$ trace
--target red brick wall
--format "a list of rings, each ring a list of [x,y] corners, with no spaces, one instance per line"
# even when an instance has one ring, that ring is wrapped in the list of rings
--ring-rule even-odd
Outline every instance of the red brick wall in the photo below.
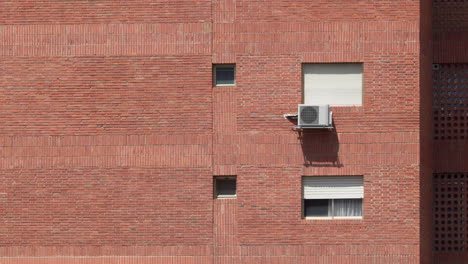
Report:
[[[211,98],[207,95],[211,93],[210,61],[208,56],[148,57],[131,56],[111,57],[25,57],[7,56],[2,62],[3,67],[2,84],[3,91],[1,97],[4,102],[1,107],[0,130],[5,134],[38,135],[106,135],[147,134],[206,134],[211,132],[212,124],[212,115]]]
[[[205,0],[179,0],[175,1],[167,0],[148,1],[144,0],[120,1],[115,1],[97,0],[93,2],[77,0],[66,1],[48,0],[38,2],[34,0],[16,0],[14,1],[3,1],[0,4],[2,11],[0,15],[0,21],[4,24],[30,24],[34,25],[43,24],[98,24],[155,23],[170,23],[205,22],[211,20],[211,1]]]
[[[420,141],[426,134],[421,132],[422,109],[426,109],[428,99],[420,99],[427,76],[419,73],[429,63],[421,49],[421,8],[419,1],[281,1],[214,0],[210,1],[17,1],[0,3],[1,104],[0,109],[1,184],[0,205],[5,213],[1,216],[0,249],[5,263],[170,263],[430,263],[420,246],[424,224],[421,218],[421,175],[425,175]],[[359,107],[332,107],[336,131],[309,132],[301,139],[282,114],[295,112],[302,99],[302,63],[326,63],[330,62],[358,62],[364,65],[364,104]],[[305,220],[301,218],[301,177],[314,175],[363,175],[365,181],[364,216],[362,220]],[[237,175],[238,197],[234,200],[212,200],[212,177],[216,175]],[[212,63],[236,63],[236,87],[212,87]]]

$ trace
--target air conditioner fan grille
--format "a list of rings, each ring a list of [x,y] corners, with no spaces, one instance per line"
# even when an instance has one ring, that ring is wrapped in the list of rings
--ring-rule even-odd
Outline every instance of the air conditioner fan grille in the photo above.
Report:
[[[314,124],[318,122],[318,107],[312,106],[306,106],[308,107],[303,107],[301,110],[300,117],[302,122],[303,122],[306,124]]]

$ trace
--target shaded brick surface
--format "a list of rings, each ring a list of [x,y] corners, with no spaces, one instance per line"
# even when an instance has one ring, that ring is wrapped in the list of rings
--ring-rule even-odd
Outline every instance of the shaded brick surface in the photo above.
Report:
[[[465,133],[466,104],[465,100],[466,86],[465,68],[468,62],[468,58],[465,47],[467,42],[467,22],[468,6],[466,1],[447,1],[435,0],[433,4],[433,24],[434,58],[435,67],[433,72],[434,110],[434,146],[433,164],[434,172],[434,184],[433,188],[434,196],[434,263],[447,264],[467,263],[468,257],[465,247],[465,199],[464,177],[468,171],[466,164],[466,149],[467,139]]]

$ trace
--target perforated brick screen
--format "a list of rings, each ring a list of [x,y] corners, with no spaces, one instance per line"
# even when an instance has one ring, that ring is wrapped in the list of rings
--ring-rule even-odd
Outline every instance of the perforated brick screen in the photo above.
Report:
[[[468,0],[433,0],[433,28],[434,32],[442,32],[465,31],[468,27],[468,22],[466,18],[468,15]]]
[[[468,251],[468,232],[467,228],[468,198],[467,200],[468,173],[435,173],[434,178],[434,250],[440,252],[447,251],[451,252],[460,251]]]
[[[455,140],[468,138],[468,64],[433,64],[433,88],[434,96],[433,100],[434,122],[434,139],[439,140]]]

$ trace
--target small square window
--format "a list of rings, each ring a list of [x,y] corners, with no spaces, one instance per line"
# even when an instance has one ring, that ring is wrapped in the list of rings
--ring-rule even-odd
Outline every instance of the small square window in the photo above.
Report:
[[[313,177],[303,177],[303,215],[307,218],[361,218],[363,214],[362,212],[363,200],[363,176],[315,176]]]
[[[214,194],[215,198],[235,198],[236,196],[236,177],[234,176],[219,176],[214,178]]]
[[[235,65],[233,64],[219,64],[213,66],[214,84],[216,86],[224,86],[235,85]]]

